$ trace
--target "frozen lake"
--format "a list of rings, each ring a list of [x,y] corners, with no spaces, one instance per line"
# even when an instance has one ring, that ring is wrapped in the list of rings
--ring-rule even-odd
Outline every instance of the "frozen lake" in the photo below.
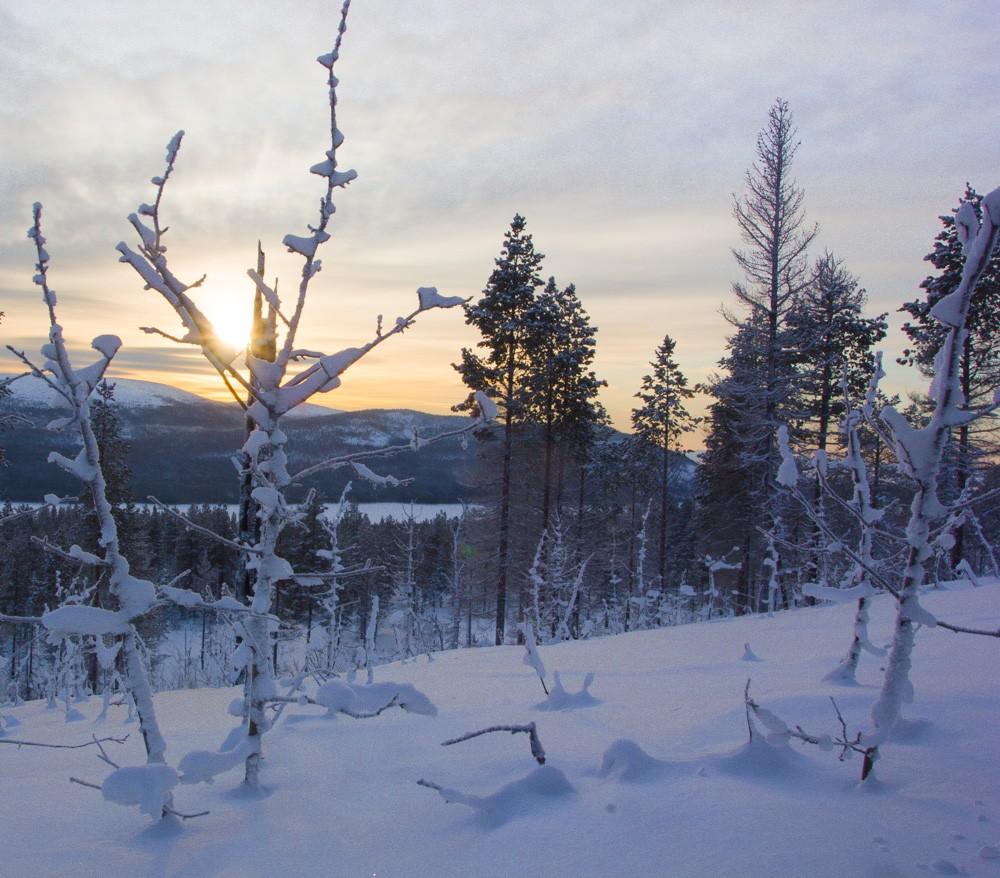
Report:
[[[360,511],[373,522],[380,522],[385,519],[403,520],[411,510],[415,520],[422,522],[432,519],[442,512],[449,518],[457,518],[462,515],[463,505],[459,503],[430,504],[426,503],[378,502],[370,502],[357,504]],[[338,506],[338,503],[326,503],[325,507],[329,516]],[[238,504],[226,504],[227,510],[233,515],[237,514]],[[192,504],[175,504],[171,506],[186,512]],[[19,504],[14,507],[30,506],[35,507],[42,505],[38,503]],[[474,504],[467,504],[470,511],[479,507]],[[151,504],[135,504],[141,508],[147,507]]]

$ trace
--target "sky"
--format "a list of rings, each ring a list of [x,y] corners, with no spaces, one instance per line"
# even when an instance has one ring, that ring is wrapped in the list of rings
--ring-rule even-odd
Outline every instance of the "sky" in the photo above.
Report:
[[[801,143],[792,175],[805,191],[805,213],[821,229],[811,256],[832,250],[869,292],[872,312],[891,311],[890,358],[904,346],[897,307],[917,295],[940,214],[954,208],[967,180],[984,192],[1000,184],[1000,139],[996,122],[996,46],[1000,23],[994,2],[729,2],[550,0],[511,5],[471,0],[354,0],[339,69],[340,166],[356,168],[360,177],[342,193],[308,307],[302,345],[331,352],[369,339],[379,313],[388,321],[414,308],[417,286],[436,285],[445,296],[480,294],[514,213],[522,213],[550,276],[573,283],[599,331],[596,372],[609,383],[602,398],[617,427],[627,429],[635,390],[665,332],[677,340],[676,358],[692,384],[715,372],[729,329],[719,310],[740,278],[730,250],[741,245],[731,211],[770,105],[780,96],[790,102]],[[117,333],[125,341],[113,374],[168,383],[221,399],[225,391],[197,352],[141,333],[140,324],[178,331],[173,311],[117,260],[114,244],[133,237],[125,217],[152,194],[149,178],[162,170],[165,143],[180,127],[188,132],[163,206],[171,262],[184,281],[207,274],[201,302],[226,335],[247,324],[252,291],[246,276],[260,239],[284,291],[294,289],[300,263],[279,245],[284,233],[302,233],[315,214],[323,182],[307,172],[327,148],[325,72],[313,59],[331,47],[340,4],[307,0],[107,0],[97,3],[0,1],[0,341],[37,351],[47,328],[25,232],[34,200],[43,201],[51,271],[66,334],[81,349],[97,333]],[[451,365],[477,337],[454,310],[429,312],[415,327],[352,368],[337,391],[313,400],[335,408],[408,407],[442,413],[466,394]],[[920,377],[893,365],[888,390],[918,389]]]

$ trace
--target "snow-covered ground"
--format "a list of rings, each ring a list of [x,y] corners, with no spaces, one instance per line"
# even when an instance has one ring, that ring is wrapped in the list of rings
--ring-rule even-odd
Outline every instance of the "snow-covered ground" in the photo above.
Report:
[[[743,878],[847,878],[962,874],[1000,876],[1000,794],[1000,640],[922,629],[912,674],[917,698],[877,767],[878,782],[858,788],[860,764],[817,749],[748,743],[742,692],[749,675],[757,702],[813,732],[839,732],[828,696],[835,696],[851,730],[864,724],[880,678],[878,658],[863,657],[858,687],[842,688],[820,682],[848,646],[853,608],[843,604],[540,648],[549,672],[560,670],[567,690],[578,690],[587,671],[597,673],[590,691],[600,703],[563,711],[538,711],[542,688],[518,647],[461,651],[377,669],[377,679],[411,682],[437,705],[435,718],[392,710],[373,720],[326,719],[316,707],[294,706],[265,740],[264,794],[252,797],[239,788],[239,771],[221,775],[212,786],[180,786],[175,806],[212,812],[180,827],[152,826],[138,811],[103,802],[98,792],[66,782],[70,774],[97,782],[108,772],[91,750],[0,749],[0,873],[4,878],[154,876],[249,878],[256,876],[366,876],[378,878],[441,876],[739,876]],[[225,716],[232,690],[196,690],[157,695],[172,763],[193,748],[217,747],[234,721]],[[33,703],[7,711],[21,721],[7,736],[72,743],[121,730],[121,711],[98,728]],[[1000,583],[931,593],[922,600],[929,611],[952,622],[1000,628]],[[490,724],[535,722],[549,759],[542,769],[531,759],[526,735],[492,734],[446,748],[440,742]],[[881,597],[875,601],[871,631],[877,644],[889,638],[892,604]],[[480,799],[450,804],[416,782],[420,777]],[[134,727],[129,742],[108,752],[122,763],[139,763],[142,748]],[[89,720],[99,711],[97,701],[82,708]],[[760,661],[742,661],[746,642]]]

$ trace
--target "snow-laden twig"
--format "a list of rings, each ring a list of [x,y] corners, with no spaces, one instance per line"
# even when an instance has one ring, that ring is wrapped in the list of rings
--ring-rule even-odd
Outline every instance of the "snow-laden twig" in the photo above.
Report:
[[[27,356],[25,352],[14,347],[8,344],[4,346],[9,351],[32,370],[29,374],[42,380],[67,403],[72,406],[73,402],[66,390],[44,372],[42,368],[35,365]]]
[[[496,725],[465,734],[456,738],[443,741],[441,746],[449,746],[469,740],[486,734],[498,732],[507,732],[511,734],[526,733],[529,737],[531,756],[541,765],[545,765],[546,755],[537,732],[536,724],[532,722],[524,725]]]
[[[51,543],[46,539],[32,535],[30,538],[31,542],[46,551],[68,562],[86,566],[105,568],[112,568],[110,562],[91,553],[83,551],[76,545],[72,546],[70,550],[65,550]]]
[[[806,732],[799,724],[793,728],[771,711],[759,705],[749,694],[751,680],[748,678],[744,693],[745,704],[749,734],[752,740],[754,729],[750,719],[751,714],[764,726],[769,742],[793,739],[816,746],[825,751],[839,748],[839,761],[846,761],[852,752],[863,754],[867,760],[871,755],[871,749],[862,743],[863,734],[859,731],[853,737],[848,732],[846,722],[834,698],[831,695],[830,700],[841,728],[841,735],[816,735]]]
[[[386,703],[372,711],[357,711],[341,706],[335,707],[335,712],[344,714],[358,720],[378,717],[384,712],[395,706],[400,706],[398,693]],[[265,699],[265,703],[288,704],[307,704],[326,707],[329,706],[306,695],[301,694],[296,696],[275,696]]]
[[[42,617],[38,616],[25,616],[0,613],[0,623],[17,624],[31,624],[36,625],[42,623]]]
[[[158,500],[153,494],[147,497],[149,502],[168,515],[182,523],[186,528],[210,538],[237,551],[252,554],[262,554],[261,550],[224,537],[209,528],[200,525],[192,521],[186,516]]]
[[[420,448],[451,438],[460,438],[477,429],[482,428],[483,420],[470,420],[469,424],[460,428],[444,431],[428,437],[417,437],[417,443],[413,441],[342,455],[324,460],[298,471],[291,476],[291,482],[295,483],[323,471],[347,466],[367,459],[387,457],[403,452],[415,450],[415,444]]]

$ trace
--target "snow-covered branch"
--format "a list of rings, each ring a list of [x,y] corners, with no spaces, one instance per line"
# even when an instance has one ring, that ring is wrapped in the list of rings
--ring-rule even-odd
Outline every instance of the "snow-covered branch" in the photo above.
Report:
[[[46,551],[68,562],[88,566],[106,568],[112,568],[111,562],[83,550],[77,545],[73,545],[69,550],[65,550],[40,537],[31,536],[31,542]]]
[[[466,741],[485,734],[500,732],[507,732],[511,734],[526,733],[529,737],[531,756],[541,765],[545,765],[546,755],[539,738],[535,722],[521,725],[496,725],[464,734],[456,738],[443,741],[441,746],[449,746]]]
[[[324,460],[303,469],[291,476],[291,482],[295,483],[323,471],[351,465],[368,459],[392,456],[404,452],[420,449],[450,438],[460,438],[483,426],[483,420],[471,420],[469,424],[460,428],[444,431],[428,437],[416,437],[409,442],[392,445],[381,448],[346,454]]]
[[[81,445],[73,460],[53,451],[48,459],[85,484],[92,498],[97,519],[101,556],[70,549],[69,555],[75,561],[108,568],[110,592],[119,607],[115,611],[81,605],[65,605],[42,615],[42,624],[51,631],[67,634],[121,634],[125,671],[124,683],[136,706],[147,756],[147,768],[168,771],[164,756],[166,745],[157,723],[150,684],[133,623],[157,604],[153,583],[130,576],[128,560],[121,554],[117,527],[107,495],[107,487],[101,463],[100,451],[91,420],[89,401],[122,342],[114,335],[99,335],[90,344],[100,358],[85,367],[73,367],[56,313],[57,298],[48,281],[49,257],[41,224],[42,208],[37,202],[33,208],[33,223],[27,232],[34,245],[37,260],[33,280],[41,289],[49,320],[49,341],[41,349],[47,381],[71,407],[71,417],[58,420],[59,426],[75,426]],[[169,787],[162,787],[158,808],[151,798],[147,803],[150,815],[158,818],[171,803]],[[23,356],[19,356],[37,374],[43,374]],[[45,502],[51,505],[60,498],[48,494]]]
[[[255,547],[246,545],[222,536],[209,528],[197,524],[181,513],[160,501],[154,495],[148,495],[147,500],[162,511],[180,522],[187,528],[210,538],[237,551],[257,555],[262,554],[261,550]]]
[[[34,747],[54,749],[80,749],[96,745],[99,749],[103,743],[112,743],[123,744],[128,740],[128,735],[120,737],[108,736],[100,738],[92,737],[92,740],[77,744],[58,744],[38,742],[0,737],[0,744],[5,744],[14,745],[19,748],[24,747]]]

